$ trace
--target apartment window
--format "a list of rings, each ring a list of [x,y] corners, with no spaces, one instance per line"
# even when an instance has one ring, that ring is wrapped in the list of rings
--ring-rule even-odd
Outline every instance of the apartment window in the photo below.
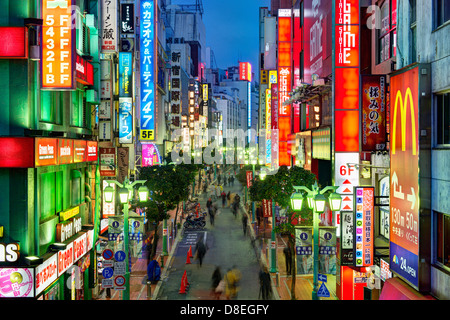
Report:
[[[381,28],[377,31],[378,35],[378,63],[381,63],[395,56],[396,54],[396,41],[397,33],[396,29],[397,15],[397,2],[392,0],[385,0],[381,5]]]
[[[434,4],[435,22],[435,27],[438,27],[450,20],[450,0],[434,0]]]
[[[435,235],[436,235],[435,240],[436,243],[435,262],[446,267],[450,267],[450,215],[444,214],[438,212],[434,212],[436,219],[435,226],[436,230]]]
[[[450,93],[445,93],[447,94],[435,95],[436,99],[436,131],[437,129],[436,136],[436,143],[439,145],[450,145]]]

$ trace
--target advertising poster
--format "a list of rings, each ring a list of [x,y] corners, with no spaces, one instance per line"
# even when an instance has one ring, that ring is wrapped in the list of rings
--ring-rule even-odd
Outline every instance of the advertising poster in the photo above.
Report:
[[[355,201],[354,226],[353,230],[354,232],[354,253],[355,257],[354,262],[356,267],[370,266],[373,265],[374,245],[374,187],[356,187],[354,197]]]
[[[121,3],[121,22],[120,29],[122,34],[133,35],[134,33],[134,16],[135,18],[134,9],[134,4],[132,3]]]
[[[34,296],[34,269],[26,268],[0,268],[0,298],[25,298]]]
[[[128,144],[133,143],[133,136],[132,138],[133,131],[133,127],[132,104],[132,98],[119,98],[119,143],[124,144]]]
[[[386,105],[385,101],[386,85],[386,77],[379,75],[361,75],[362,89],[362,151],[378,151],[386,149]]]
[[[155,144],[151,143],[147,144],[142,143],[142,165],[143,167],[156,165],[160,165],[161,163],[161,159],[158,148]]]
[[[100,175],[103,176],[109,176],[111,177],[116,175],[115,166],[115,148],[99,148],[100,166]]]
[[[117,178],[118,182],[123,183],[124,179],[130,175],[128,174],[129,168],[129,148],[127,147],[118,147],[117,150],[117,165],[118,169]]]
[[[297,269],[297,274],[313,274],[313,228],[309,226],[307,227],[296,227],[295,230],[296,247]]]
[[[132,52],[120,52],[119,55],[119,97],[132,97],[132,69],[133,65],[132,58]]]
[[[390,105],[391,135],[390,164],[391,162],[390,179],[390,256],[390,269],[418,288],[419,270],[419,201],[418,197],[419,191],[418,178],[419,166],[419,124],[418,120],[419,76],[419,67],[391,76],[391,101]]]
[[[340,243],[341,247],[341,255],[340,259],[341,261],[341,265],[353,265],[353,212],[349,211],[341,211],[341,228],[340,226],[341,233],[341,239]]]
[[[331,274],[335,275],[336,273],[336,227],[319,227],[319,273],[324,274]]]

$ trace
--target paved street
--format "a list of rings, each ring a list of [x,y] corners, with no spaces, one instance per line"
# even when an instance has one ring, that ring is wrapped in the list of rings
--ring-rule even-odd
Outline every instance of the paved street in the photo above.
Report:
[[[229,208],[223,208],[220,198],[216,203],[221,212],[216,217],[214,226],[211,225],[208,216],[206,228],[200,231],[186,231],[174,252],[171,264],[154,299],[183,300],[206,300],[214,298],[210,295],[211,277],[216,266],[220,266],[223,275],[230,268],[235,265],[243,275],[240,284],[240,289],[237,299],[247,299],[254,300],[258,299],[259,287],[258,275],[260,270],[259,264],[249,236],[244,236],[240,215],[236,219]],[[190,245],[195,257],[195,242],[201,237],[205,238],[208,249],[200,268],[198,260],[191,258],[191,264],[186,264],[187,254]],[[184,271],[186,271],[190,286],[186,294],[179,294],[181,281]],[[236,181],[234,187],[224,187],[224,191],[238,192],[241,188]],[[206,206],[207,196],[203,194],[199,199],[203,210]],[[224,294],[220,299],[225,299]]]

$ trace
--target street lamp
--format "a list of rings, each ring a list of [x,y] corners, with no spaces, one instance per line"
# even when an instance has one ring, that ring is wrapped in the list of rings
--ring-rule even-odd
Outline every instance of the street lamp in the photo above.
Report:
[[[119,188],[119,197],[120,203],[124,205],[123,207],[124,219],[124,251],[126,256],[125,261],[125,289],[122,297],[124,301],[125,300],[130,300],[130,283],[129,260],[129,227],[128,212],[129,214],[128,202],[132,197],[134,191],[133,187],[137,184],[143,185],[138,189],[139,197],[141,202],[145,201],[148,196],[148,190],[147,187],[143,186],[147,180],[137,180],[132,183],[126,177],[123,184],[115,180],[105,180],[109,183],[115,183]],[[108,185],[104,190],[104,196],[105,202],[112,202],[114,191],[112,187]],[[145,197],[145,192],[147,192],[147,194]]]
[[[333,191],[328,197],[329,204],[332,211],[339,211],[341,206],[342,199],[340,195],[335,192],[338,187],[336,186],[328,186],[320,190],[316,181],[311,190],[304,186],[294,186],[295,192],[291,197],[291,207],[293,211],[301,211],[301,204],[299,204],[301,196],[300,191],[304,191],[307,192],[308,207],[313,210],[313,225],[314,247],[314,272],[312,298],[314,300],[318,300],[317,292],[318,290],[318,264],[319,260],[318,255],[318,238],[319,221],[318,214],[324,212],[326,201],[327,200],[324,194],[329,191]]]

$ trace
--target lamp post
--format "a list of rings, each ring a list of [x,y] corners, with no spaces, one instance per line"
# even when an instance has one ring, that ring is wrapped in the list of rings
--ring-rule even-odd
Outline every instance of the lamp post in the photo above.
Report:
[[[122,297],[124,301],[125,300],[130,300],[130,283],[129,260],[129,217],[128,215],[129,211],[128,204],[129,206],[130,195],[133,196],[133,187],[138,183],[142,184],[138,191],[139,195],[139,199],[142,203],[148,199],[148,188],[144,184],[147,180],[137,180],[132,183],[126,177],[123,184],[115,180],[107,180],[108,183],[112,183],[116,184],[119,188],[119,195],[120,203],[124,205],[123,209],[124,217],[124,251],[126,256],[125,271],[125,289]],[[108,185],[104,191],[104,196],[105,202],[111,202],[114,190],[113,188]]]
[[[318,289],[318,274],[319,256],[318,258],[319,221],[318,214],[324,212],[326,200],[325,193],[329,191],[333,191],[328,198],[331,210],[334,211],[339,211],[341,206],[342,199],[340,195],[335,192],[338,186],[328,186],[320,190],[317,183],[316,181],[311,190],[304,186],[293,186],[296,192],[291,195],[291,207],[293,211],[300,211],[302,207],[303,197],[299,191],[303,191],[307,192],[308,207],[313,210],[313,224],[314,258],[313,285],[312,300],[319,300],[317,295]]]

